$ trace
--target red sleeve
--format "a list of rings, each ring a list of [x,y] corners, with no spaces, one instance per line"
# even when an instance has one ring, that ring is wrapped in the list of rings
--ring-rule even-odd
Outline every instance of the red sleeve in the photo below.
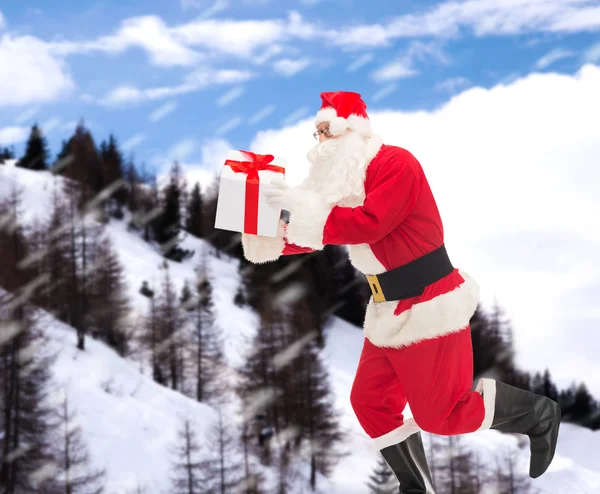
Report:
[[[372,178],[363,205],[359,207],[346,207],[334,206],[328,216],[323,229],[323,244],[344,245],[360,244],[364,243],[373,244],[388,234],[404,221],[418,200],[421,187],[418,162],[408,151],[398,150],[379,165]]]

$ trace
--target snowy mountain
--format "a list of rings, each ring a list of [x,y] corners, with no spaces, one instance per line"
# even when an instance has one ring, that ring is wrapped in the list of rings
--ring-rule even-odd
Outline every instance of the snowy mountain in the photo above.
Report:
[[[148,494],[168,493],[171,460],[169,449],[176,439],[182,418],[189,418],[202,439],[218,416],[216,410],[157,384],[142,363],[132,358],[126,360],[102,343],[88,337],[85,352],[76,350],[74,329],[44,313],[40,323],[50,342],[48,350],[58,356],[52,370],[54,385],[66,387],[78,417],[94,466],[106,470],[108,494],[129,494],[138,486],[145,486]],[[330,479],[318,478],[318,492],[330,494],[368,494],[366,483],[377,463],[378,455],[359,425],[350,406],[349,395],[362,343],[362,331],[338,318],[328,329],[324,357],[328,367],[337,406],[342,412],[340,425],[344,431],[343,451],[347,453],[338,464]],[[541,494],[600,493],[600,433],[563,423],[556,457],[548,472],[531,483]],[[235,370],[242,362],[258,326],[258,315],[233,303],[240,282],[236,259],[209,256],[208,275],[213,284],[217,326],[224,332],[225,358],[235,377]],[[129,294],[133,307],[132,322],[148,313],[148,300],[138,292],[143,282],[158,283],[161,276],[159,269],[164,260],[153,247],[128,230],[124,221],[110,220],[107,229],[124,267]],[[63,180],[47,172],[36,172],[15,168],[14,161],[0,166],[0,199],[7,196],[15,186],[22,189],[25,221],[44,219],[49,212],[53,187]],[[461,437],[462,446],[477,453],[483,465],[492,469],[507,451],[516,458],[515,469],[526,476],[529,458],[528,444],[521,438],[492,431],[483,431]],[[178,291],[186,282],[194,280],[195,257],[181,263],[169,262],[170,275]],[[208,246],[201,240],[187,236],[183,248],[199,251]],[[299,482],[297,492],[310,492],[305,482]],[[432,437],[425,433],[426,446],[433,451]],[[436,443],[448,442],[445,438],[436,438]],[[272,480],[272,472],[264,471],[267,478]]]

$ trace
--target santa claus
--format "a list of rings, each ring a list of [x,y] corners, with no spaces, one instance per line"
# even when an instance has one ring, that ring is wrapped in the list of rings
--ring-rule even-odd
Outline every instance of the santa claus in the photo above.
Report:
[[[338,91],[321,93],[322,105],[315,118],[317,145],[307,154],[312,166],[305,181],[297,187],[290,187],[282,180],[273,181],[275,187],[265,193],[270,204],[290,212],[289,224],[281,222],[279,236],[274,238],[243,234],[242,242],[246,258],[253,263],[275,261],[282,255],[310,253],[329,245],[347,245],[352,265],[368,278],[372,293],[364,320],[364,342],[350,398],[357,419],[398,478],[401,493],[434,493],[420,431],[447,436],[489,429],[528,435],[531,444],[530,476],[536,479],[546,471],[554,456],[561,415],[559,405],[548,398],[510,386],[491,378],[482,378],[473,390],[473,361],[470,322],[479,301],[479,286],[468,274],[452,265],[444,243],[444,230],[436,202],[420,163],[409,151],[398,146],[383,144],[382,139],[373,133],[364,101],[358,93]],[[406,420],[402,413],[408,403],[413,417]]]

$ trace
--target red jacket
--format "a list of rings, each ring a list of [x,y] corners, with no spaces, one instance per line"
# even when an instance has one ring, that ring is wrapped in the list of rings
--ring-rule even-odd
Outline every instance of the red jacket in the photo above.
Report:
[[[279,254],[286,255],[312,252],[326,245],[348,245],[351,263],[364,274],[377,274],[401,266],[438,248],[444,243],[444,229],[437,205],[424,172],[418,160],[407,150],[396,146],[382,145],[375,135],[372,139],[372,158],[367,166],[363,190],[354,204],[326,205],[316,193],[299,187],[294,192],[289,224],[282,235]],[[397,302],[373,302],[372,297],[367,307],[364,326],[365,334],[376,346],[398,347],[463,329],[468,325],[479,301],[479,286],[465,272],[455,269],[452,273],[427,287],[421,296]],[[447,246],[451,258],[452,252],[451,246]]]

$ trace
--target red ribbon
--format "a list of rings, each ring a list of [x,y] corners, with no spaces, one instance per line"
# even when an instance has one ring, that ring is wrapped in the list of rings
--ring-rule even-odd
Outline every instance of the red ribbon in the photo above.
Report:
[[[274,160],[274,155],[260,155],[245,151],[240,152],[251,157],[253,161],[242,161],[226,160],[225,164],[231,167],[235,173],[247,173],[246,184],[244,228],[244,233],[257,234],[258,230],[258,214],[259,186],[260,182],[258,170],[267,170],[285,174],[285,168],[269,164]]]

